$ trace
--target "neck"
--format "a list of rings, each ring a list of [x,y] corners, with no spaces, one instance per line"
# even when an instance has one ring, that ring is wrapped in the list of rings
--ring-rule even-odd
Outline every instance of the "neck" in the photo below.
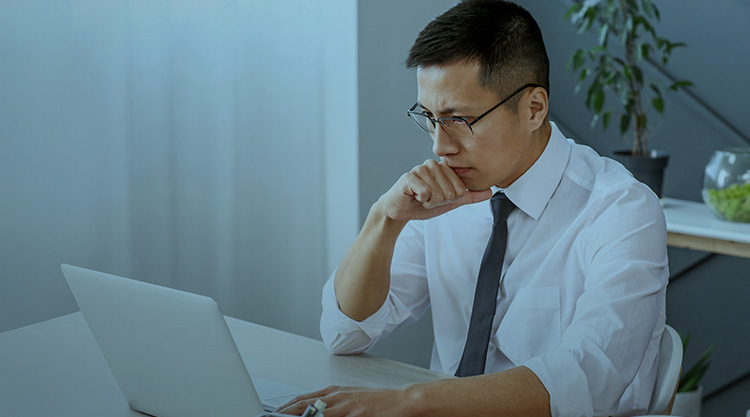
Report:
[[[539,158],[544,151],[548,143],[551,136],[551,125],[548,119],[545,119],[541,126],[532,132],[529,138],[530,145],[529,147],[528,158],[525,158],[525,162],[520,171],[520,174],[506,184],[495,184],[501,188],[507,188],[528,170]]]

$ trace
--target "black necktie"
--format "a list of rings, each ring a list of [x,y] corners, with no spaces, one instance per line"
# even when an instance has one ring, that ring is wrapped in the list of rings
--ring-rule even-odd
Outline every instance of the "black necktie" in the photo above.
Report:
[[[478,277],[467,340],[460,363],[455,376],[469,376],[483,374],[486,360],[492,324],[495,312],[498,288],[501,275],[508,234],[506,221],[515,206],[501,191],[492,196],[491,203],[494,219],[492,232],[483,257]]]

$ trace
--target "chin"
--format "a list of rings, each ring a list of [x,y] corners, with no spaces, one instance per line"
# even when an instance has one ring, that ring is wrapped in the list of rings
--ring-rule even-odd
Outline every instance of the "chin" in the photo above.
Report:
[[[486,185],[483,183],[475,181],[464,181],[464,184],[467,190],[474,191],[481,191],[489,189],[492,185],[493,184]]]

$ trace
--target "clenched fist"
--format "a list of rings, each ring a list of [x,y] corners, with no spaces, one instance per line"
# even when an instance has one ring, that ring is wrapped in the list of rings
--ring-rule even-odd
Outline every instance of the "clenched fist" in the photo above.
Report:
[[[430,159],[403,175],[376,203],[386,216],[393,220],[401,221],[429,219],[438,216],[463,205],[479,202],[491,198],[492,194],[490,189],[479,191],[467,190],[464,184],[454,170],[444,162],[440,162]]]

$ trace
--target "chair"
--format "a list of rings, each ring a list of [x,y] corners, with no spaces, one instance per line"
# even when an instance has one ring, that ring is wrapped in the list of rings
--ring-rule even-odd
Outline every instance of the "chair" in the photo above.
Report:
[[[657,375],[653,393],[651,403],[648,409],[648,414],[658,414],[669,415],[673,405],[682,369],[683,348],[681,339],[678,333],[669,325],[665,325],[665,328],[661,338],[659,352]]]

